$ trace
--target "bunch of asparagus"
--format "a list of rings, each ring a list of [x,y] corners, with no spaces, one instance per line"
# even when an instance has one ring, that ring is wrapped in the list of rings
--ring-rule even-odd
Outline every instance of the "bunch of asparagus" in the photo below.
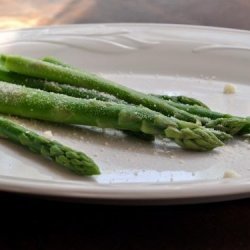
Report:
[[[0,55],[0,113],[55,122],[71,124],[78,124],[117,129],[148,138],[159,136],[172,140],[185,149],[201,151],[211,150],[216,147],[221,146],[235,134],[245,134],[250,132],[250,119],[243,118],[211,111],[205,104],[197,100],[183,96],[172,97],[142,93],[92,74],[73,68],[51,57],[46,57],[41,60],[32,59],[13,55]],[[80,174],[87,175],[98,174],[99,170],[92,160],[82,153],[76,152],[54,141],[50,141],[35,134],[4,118],[0,118],[0,135],[27,146],[32,150],[39,153]],[[12,128],[6,131],[5,127]],[[25,140],[19,138],[26,138]]]

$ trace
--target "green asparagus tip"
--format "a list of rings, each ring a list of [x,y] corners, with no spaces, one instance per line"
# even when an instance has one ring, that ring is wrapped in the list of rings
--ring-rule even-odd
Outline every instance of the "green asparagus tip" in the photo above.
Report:
[[[21,145],[33,152],[39,154],[45,158],[53,161],[71,171],[79,175],[85,176],[96,175],[100,174],[100,170],[93,160],[84,153],[73,149],[69,147],[65,146],[54,140],[50,140],[24,127],[13,121],[6,118],[0,116],[0,137],[8,139],[11,141]]]

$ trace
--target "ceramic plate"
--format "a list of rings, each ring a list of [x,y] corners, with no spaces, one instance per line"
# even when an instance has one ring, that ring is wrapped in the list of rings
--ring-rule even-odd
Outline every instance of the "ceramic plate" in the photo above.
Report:
[[[100,24],[96,25],[72,25],[0,32],[0,53],[11,53],[39,58],[49,54],[77,67],[85,69],[132,88],[148,93],[192,96],[201,100],[215,110],[245,116],[250,115],[250,77],[249,73],[250,63],[250,32],[217,28],[174,25],[146,24]],[[165,204],[203,202],[250,197],[250,145],[247,140],[237,139],[211,152],[201,153],[185,151],[165,141],[146,142],[125,135],[117,131],[85,127],[62,126],[19,118],[19,122],[42,134],[46,131],[51,131],[54,138],[72,147],[83,151],[93,158],[100,167],[102,174],[96,177],[86,178],[76,176],[18,146],[1,139],[0,150],[0,190],[75,199],[79,201],[112,202],[119,204],[128,202],[136,204]],[[227,95],[223,93],[224,86],[230,82],[236,87],[236,94]]]

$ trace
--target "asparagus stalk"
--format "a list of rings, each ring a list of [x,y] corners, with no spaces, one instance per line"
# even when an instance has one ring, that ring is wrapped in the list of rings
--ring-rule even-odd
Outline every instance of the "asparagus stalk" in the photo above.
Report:
[[[179,119],[195,123],[200,121],[201,118],[179,109],[171,105],[168,100],[161,100],[160,98],[154,97],[115,83],[109,80],[99,77],[96,75],[74,69],[57,65],[50,63],[24,57],[12,55],[1,55],[0,60],[1,65],[8,70],[28,76],[45,79],[47,80],[89,89],[95,89],[95,90],[113,95],[118,98],[133,104],[140,105],[140,104],[144,106],[168,116],[172,116]]]
[[[217,113],[201,107],[193,106],[189,107],[169,100],[161,100],[160,98],[142,93],[114,83],[94,75],[79,71],[65,66],[55,65],[49,60],[51,62],[43,62],[36,60],[17,56],[5,55],[0,56],[0,64],[7,69],[15,72],[33,77],[43,78],[52,81],[57,81],[63,83],[82,87],[91,88],[108,93],[129,102],[136,104],[141,104],[149,108],[160,112],[166,115],[175,117],[181,120],[201,123],[206,126],[215,128],[233,134],[237,132],[241,133],[246,130],[246,127],[250,126],[246,121],[246,119],[240,118],[237,119],[237,123],[232,121],[232,119],[220,120],[214,123],[208,117],[212,117],[216,116],[219,118],[231,118],[231,116]],[[65,90],[59,90],[63,93],[77,92],[78,90],[74,88],[70,89],[67,85],[61,88]],[[60,62],[56,63],[60,65]]]
[[[0,80],[25,86],[38,89],[44,90],[49,92],[53,92],[67,95],[79,98],[88,99],[94,99],[104,101],[120,103],[126,103],[108,94],[99,92],[95,90],[90,90],[76,87],[64,84],[60,84],[55,82],[46,81],[46,80],[29,77],[15,73],[0,70]],[[247,124],[250,124],[250,121],[242,118],[233,116],[229,114],[225,114],[217,112],[195,105],[182,104],[169,100],[170,103],[177,108],[198,116],[211,119],[206,119],[206,126],[215,128],[229,133],[234,134],[239,132],[245,128]],[[214,119],[219,119],[214,122],[211,120],[216,120]]]
[[[47,159],[51,160],[73,172],[79,175],[96,175],[100,173],[98,166],[94,162],[93,160],[83,153],[74,150],[55,141],[50,140],[35,133],[13,121],[4,117],[0,116],[0,137],[9,139],[11,141],[21,145],[27,148],[31,151],[41,155]]]
[[[209,118],[204,125],[207,127],[209,127],[213,128],[217,130],[223,131],[232,135],[239,134],[243,134],[248,130],[250,129],[250,120],[246,118],[234,116],[229,114],[226,114],[210,110],[200,106],[184,105],[180,103],[176,103],[172,102],[172,105],[176,107],[177,108],[184,110],[192,114],[205,118]]]
[[[235,134],[243,135],[248,133],[249,130],[250,132],[250,122],[249,120],[245,118],[235,117],[231,117],[229,118],[219,118],[211,121],[205,126],[208,127],[215,128],[215,129],[229,133],[232,135],[237,135]]]
[[[25,76],[11,72],[3,71],[0,70],[0,80],[26,86],[29,87],[44,90],[50,92],[58,93],[67,95],[79,98],[88,99],[94,99],[103,101],[121,103],[126,103],[114,97],[94,90],[89,90],[68,85],[64,84],[59,84],[55,82],[49,82],[45,80]],[[180,109],[182,109],[193,114],[198,115],[206,119],[206,126],[212,128],[226,132],[230,134],[244,133],[248,124],[250,128],[250,121],[239,117],[234,117],[228,114],[224,114],[212,111],[202,107],[195,106],[184,104],[177,103],[173,102],[172,105]],[[124,131],[130,135],[139,137],[145,140],[153,140],[153,136],[146,135],[140,132],[133,133]],[[213,119],[219,119],[215,121],[206,118],[206,117]]]
[[[105,101],[120,103],[126,103],[123,101],[118,99],[113,96],[93,90],[85,89],[63,84],[59,84],[55,82],[51,82],[41,79],[29,77],[11,72],[0,70],[0,80],[12,83],[29,87],[39,89],[50,92],[58,93],[67,95],[79,98],[88,99],[94,99],[98,100]],[[144,134],[140,132],[123,131],[127,134],[147,141],[153,141],[155,136]],[[46,59],[50,60],[50,56]]]
[[[205,117],[209,118],[213,120],[219,118],[229,118],[233,117],[233,116],[229,114],[225,114],[217,112],[211,110],[200,106],[194,105],[185,104],[173,102],[170,99],[171,104],[177,108],[184,110],[190,113],[201,117]],[[209,122],[209,119],[208,120]]]
[[[0,70],[0,80],[22,85],[33,88],[36,88],[47,91],[52,92],[64,94],[71,96],[76,97],[87,99],[95,99],[105,101],[112,101],[118,103],[126,103],[118,99],[113,96],[93,90],[84,89],[64,84],[59,84],[55,82],[51,82],[41,79],[34,78],[25,76],[11,72],[3,71],[5,70]],[[131,135],[129,136],[134,136],[144,140],[150,141],[154,140],[154,136],[145,134],[141,132],[124,131],[125,133]],[[45,57],[41,60],[57,65],[65,67],[72,67],[64,63],[53,57]],[[194,103],[199,102],[191,99],[187,97],[177,96],[179,97],[168,97],[174,101],[183,100],[189,100]]]
[[[79,98],[88,99],[95,99],[103,101],[115,102],[120,103],[125,103],[125,102],[116,98],[115,97],[108,94],[99,92],[95,90],[92,90],[81,88],[76,87],[64,84],[60,84],[56,82],[49,81],[32,77],[27,77],[23,75],[12,72],[5,71],[0,69],[0,81],[2,81],[12,83],[19,85],[21,85],[32,88],[44,90],[45,91],[58,93],[67,95]]]
[[[99,97],[103,94],[101,92],[95,91],[96,96],[94,97],[92,94],[92,98],[89,98],[85,96],[83,97],[78,94],[80,89],[80,91],[93,91],[95,90],[93,90],[88,90],[68,85],[67,86],[68,89],[62,94],[70,95],[71,96],[89,99],[95,99],[99,100],[108,101],[113,101],[118,103],[122,100],[115,98],[116,99],[110,98],[110,100],[102,100],[104,99]],[[205,107],[206,107],[206,105],[199,101],[192,98],[190,98],[183,96],[176,96],[158,95],[154,95],[152,94],[150,95],[155,96],[165,100],[171,100],[175,102],[188,103],[195,105],[201,105]],[[70,65],[66,64],[58,59],[54,57],[50,56],[45,56],[47,57],[42,58],[42,61],[48,62],[57,65],[70,68],[74,68]],[[150,140],[151,142],[154,138],[154,136],[145,134],[140,132],[125,131],[126,134],[145,140]],[[59,86],[64,86],[64,84],[59,84]],[[69,90],[70,87],[70,92]]]
[[[193,98],[188,97],[184,96],[177,96],[159,95],[151,94],[151,95],[159,98],[165,100],[169,100],[172,105],[177,108],[198,116],[205,118],[209,118],[216,121],[211,121],[208,119],[202,119],[201,121],[208,127],[214,128],[223,131],[232,135],[239,133],[247,133],[250,129],[250,123],[248,119],[248,121],[244,118],[236,117],[229,114],[225,114],[213,111],[208,108],[205,104],[200,101]],[[49,62],[54,64],[59,65],[66,67],[71,67],[71,66],[62,62],[54,57],[49,56],[43,58],[43,61]],[[116,99],[115,101],[117,102],[120,100]],[[146,137],[142,135],[143,138]]]
[[[180,95],[178,96],[161,95],[157,94],[151,94],[151,95],[159,98],[164,100],[168,100],[173,102],[176,103],[185,104],[193,106],[197,106],[202,107],[206,109],[209,109],[209,107],[205,104],[199,100],[194,98],[189,97]]]
[[[200,101],[196,99],[184,96],[175,96],[163,95],[155,94],[151,94],[149,95],[154,96],[164,100],[171,100],[171,101],[184,104],[195,105],[203,107],[209,109],[205,104]],[[52,56],[47,56],[43,58],[40,60],[47,62],[57,65],[65,67],[74,69],[71,65],[67,64],[56,58]],[[118,98],[117,100],[119,100]]]
[[[71,65],[67,64],[56,58],[51,56],[47,56],[41,59],[42,61],[51,63],[57,65],[70,68],[73,68]]]
[[[194,105],[203,107],[209,109],[204,103],[199,100],[185,96],[174,96],[154,94],[149,94],[151,95],[159,98],[165,100],[169,100],[178,103],[186,104],[190,105]],[[72,68],[74,68],[73,67],[65,63],[54,57],[50,56],[45,56],[47,57],[42,58],[42,61],[48,62],[53,64],[65,67]],[[117,101],[120,99],[116,99]],[[72,96],[74,96],[73,94]]]
[[[208,129],[193,123],[182,121],[172,117],[168,117],[144,107],[125,104],[120,104],[95,100],[89,100],[76,98],[59,94],[52,93],[7,83],[0,82],[0,112],[8,114],[18,115],[18,116],[71,124],[79,124],[107,128],[111,128],[123,130],[129,130],[135,132],[141,132],[152,135],[161,135],[174,141],[184,148],[203,151],[212,149],[223,144],[221,140],[225,141],[232,137],[225,133]]]
[[[0,80],[3,81],[13,83],[20,85],[23,85],[27,87],[40,89],[45,91],[58,93],[85,99],[94,99],[111,102],[122,103],[127,103],[111,95],[94,90],[91,90],[83,88],[73,86],[65,84],[60,84],[56,82],[47,81],[43,79],[33,78],[35,77],[29,77],[19,74],[0,69]],[[185,105],[191,106],[192,105],[198,106],[200,102],[200,107],[204,107],[205,104],[203,104],[198,100],[184,96],[173,96],[161,95],[149,94],[162,99],[171,101],[175,103],[185,104],[182,108],[182,106],[178,107],[185,110]]]

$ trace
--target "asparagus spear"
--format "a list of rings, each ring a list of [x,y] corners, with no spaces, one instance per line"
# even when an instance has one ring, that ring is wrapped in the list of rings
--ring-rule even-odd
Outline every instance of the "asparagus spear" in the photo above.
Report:
[[[105,100],[100,96],[104,94],[97,91],[94,92],[96,96],[92,95],[92,98],[88,98],[89,94],[88,97],[79,95],[79,91],[95,91],[93,90],[88,90],[68,85],[66,85],[67,87],[67,91],[64,87],[65,90],[63,94],[69,95],[71,96],[84,98],[88,99],[92,99],[93,98],[98,100],[109,101],[113,101],[119,103],[121,102],[121,100],[116,98],[110,98],[110,100]],[[171,100],[175,102],[187,103],[191,105],[200,105],[204,107],[208,108],[207,106],[198,100],[191,98],[183,96],[177,96],[157,95],[152,94],[150,95],[155,96],[165,100]],[[54,57],[50,56],[45,56],[47,57],[42,58],[42,61],[48,62],[57,65],[70,68],[74,68],[70,65],[66,64],[60,60]],[[144,140],[148,140],[152,141],[154,138],[154,136],[145,134],[140,132],[125,131],[125,133],[136,137]],[[59,84],[59,86],[65,86],[64,84]],[[110,95],[110,97],[114,97],[112,96]]]
[[[168,100],[161,100],[160,98],[154,97],[115,83],[109,80],[99,77],[96,75],[74,69],[57,65],[50,63],[24,57],[12,55],[0,55],[0,64],[8,70],[28,76],[35,77],[66,84],[72,85],[89,89],[93,89],[113,95],[118,98],[134,104],[140,105],[140,104],[153,110],[160,112],[165,115],[175,117],[179,119],[196,123],[202,118],[196,116],[172,106]]]
[[[168,117],[144,107],[125,104],[119,104],[94,100],[88,100],[76,98],[59,94],[52,93],[7,83],[0,82],[0,112],[8,114],[12,114],[20,116],[56,122],[94,126],[105,128],[112,128],[124,130],[130,130],[136,132],[142,132],[146,134],[157,135],[161,135],[174,141],[178,144],[187,149],[200,150],[210,150],[218,146],[223,146],[222,140],[226,140],[231,138],[231,136],[222,132],[216,131],[212,129],[208,129],[193,123],[182,121],[172,117]]]
[[[34,78],[25,76],[11,72],[3,71],[5,70],[0,70],[0,80],[22,85],[33,88],[36,88],[47,91],[52,92],[64,94],[71,96],[76,97],[87,99],[95,99],[105,101],[112,101],[118,103],[126,103],[118,99],[113,96],[93,90],[84,89],[64,84],[59,84],[55,82],[51,82],[41,79]],[[150,141],[154,140],[154,136],[145,134],[141,132],[124,131],[125,133],[131,135],[129,136],[134,136],[144,140]],[[42,60],[47,62],[65,67],[72,67],[60,61],[53,57],[44,57]],[[176,101],[184,99],[189,100],[189,97],[168,97]],[[195,102],[196,101],[190,99],[190,103],[191,101]]]
[[[115,97],[108,94],[99,92],[95,90],[92,90],[81,88],[76,87],[64,84],[60,84],[56,82],[48,81],[45,80],[32,77],[27,77],[23,75],[12,72],[5,71],[0,69],[0,81],[3,81],[20,85],[23,85],[32,88],[40,89],[45,91],[58,93],[67,95],[79,98],[88,99],[95,99],[105,101],[121,103],[125,103],[125,102],[116,98]]]
[[[29,77],[12,72],[8,72],[0,69],[0,80],[25,86],[29,87],[62,94],[85,99],[94,99],[104,101],[120,103],[127,103],[107,94],[99,92],[95,90],[90,90],[82,88],[75,87],[70,85],[62,84],[57,83],[35,78]],[[203,107],[195,105],[184,104],[173,102],[169,100],[170,103],[177,108],[184,110],[190,113],[201,117],[205,117],[209,118],[213,120],[220,118],[226,118],[221,120],[217,120],[217,122],[211,122],[208,118],[207,121],[209,128],[214,124],[214,126],[219,128],[220,122],[224,121],[228,118],[233,118],[241,120],[243,118],[233,116],[229,114],[225,114],[213,111]]]
[[[41,59],[42,61],[51,63],[57,65],[70,68],[74,68],[70,65],[65,63],[54,57],[50,56],[47,56]]]
[[[118,99],[113,96],[93,90],[84,89],[64,84],[59,84],[55,82],[51,82],[41,79],[34,78],[25,76],[11,72],[3,71],[5,70],[0,70],[0,80],[25,86],[38,89],[44,90],[50,92],[58,93],[80,98],[87,99],[94,99],[98,100],[105,101],[120,103],[126,103],[123,101]],[[154,140],[154,136],[150,135],[147,135],[143,133],[139,132],[124,131],[125,133],[138,138],[148,141]]]
[[[214,128],[223,131],[232,135],[240,133],[242,134],[250,132],[250,121],[244,118],[233,116],[229,114],[225,114],[213,111],[208,108],[205,104],[200,101],[193,98],[188,97],[184,96],[173,96],[163,95],[149,94],[164,100],[169,100],[172,105],[177,108],[198,116],[202,117],[209,118],[216,121],[211,121],[208,119],[203,119],[200,121],[208,127]],[[58,65],[65,67],[71,67],[71,66],[62,62],[54,57],[49,56],[43,58],[43,61],[49,62]],[[113,101],[120,101],[117,99]]]
[[[50,92],[54,92],[71,96],[86,99],[95,99],[105,101],[120,103],[126,103],[126,102],[114,97],[114,96],[94,90],[91,90],[83,88],[73,86],[65,84],[60,84],[56,82],[47,81],[43,79],[33,78],[35,77],[29,77],[19,74],[0,69],[0,80],[8,82],[26,86],[31,88],[35,88],[43,90]],[[172,101],[175,103],[179,103],[187,105],[188,103],[188,107],[192,105],[198,106],[198,103],[201,103],[200,106],[203,107],[205,106],[198,100],[184,96],[173,96],[161,95],[149,94],[162,99]]]
[[[31,151],[39,154],[46,158],[51,160],[75,173],[79,175],[96,175],[100,173],[98,167],[93,160],[83,153],[74,150],[61,144],[56,141],[52,141],[33,132],[13,121],[4,117],[0,116],[0,137],[8,139],[27,148]]]
[[[164,100],[168,100],[176,103],[185,104],[193,106],[197,106],[202,107],[208,109],[210,108],[205,104],[199,100],[194,98],[189,97],[180,95],[181,96],[175,96],[163,95],[155,94],[151,94],[151,95],[159,98]]]
[[[186,104],[190,105],[194,105],[203,107],[209,109],[207,105],[206,105],[202,102],[201,101],[194,98],[189,97],[185,96],[173,96],[165,95],[153,94],[149,94],[151,95],[159,98],[165,100],[169,100],[178,103]],[[72,68],[74,68],[73,67],[65,63],[54,57],[50,56],[45,56],[47,57],[42,58],[42,61],[48,62],[53,64],[65,67]],[[118,98],[117,101],[119,100]],[[74,96],[73,94],[72,96]],[[75,97],[77,97],[76,95]]]
[[[11,72],[3,71],[0,70],[0,80],[26,86],[29,87],[44,90],[49,92],[53,92],[81,98],[86,99],[94,99],[104,101],[120,103],[126,103],[112,96],[93,90],[89,90],[68,85],[63,84],[59,84],[55,82],[49,82],[45,80],[25,76]],[[242,118],[238,117],[234,117],[228,114],[224,114],[212,111],[202,107],[181,104],[179,103],[172,103],[172,105],[191,113],[198,115],[202,117],[208,117],[212,119],[222,118],[224,119],[219,119],[213,122],[209,119],[205,118],[207,127],[214,128],[226,132],[230,134],[242,133],[246,130],[246,126],[250,124],[250,122]],[[133,133],[126,131],[130,135],[136,136],[146,140],[153,140],[154,137],[144,134],[140,132]]]
[[[38,60],[31,59],[18,56],[2,55],[0,58],[0,64],[7,69],[15,72],[33,77],[43,78],[52,81],[57,81],[61,83],[94,89],[108,93],[131,103],[140,104],[149,108],[160,112],[168,116],[172,116],[182,120],[196,123],[199,122],[205,125],[209,123],[209,128],[214,124],[209,122],[212,121],[206,117],[190,113],[185,110],[180,108],[180,104],[172,102],[168,100],[162,100],[157,97],[148,95],[117,84],[99,77],[95,75],[83,72],[63,66],[53,64],[49,62],[42,62]],[[218,123],[215,128],[223,130],[233,134],[238,129],[239,132],[244,131],[246,126],[248,126],[245,119],[239,118],[237,123],[233,122],[229,119],[224,122],[230,125],[228,127]],[[193,106],[193,110],[195,110],[196,106]],[[236,129],[233,125],[237,125]],[[189,112],[192,109],[188,108]],[[219,123],[222,120],[218,120]]]

